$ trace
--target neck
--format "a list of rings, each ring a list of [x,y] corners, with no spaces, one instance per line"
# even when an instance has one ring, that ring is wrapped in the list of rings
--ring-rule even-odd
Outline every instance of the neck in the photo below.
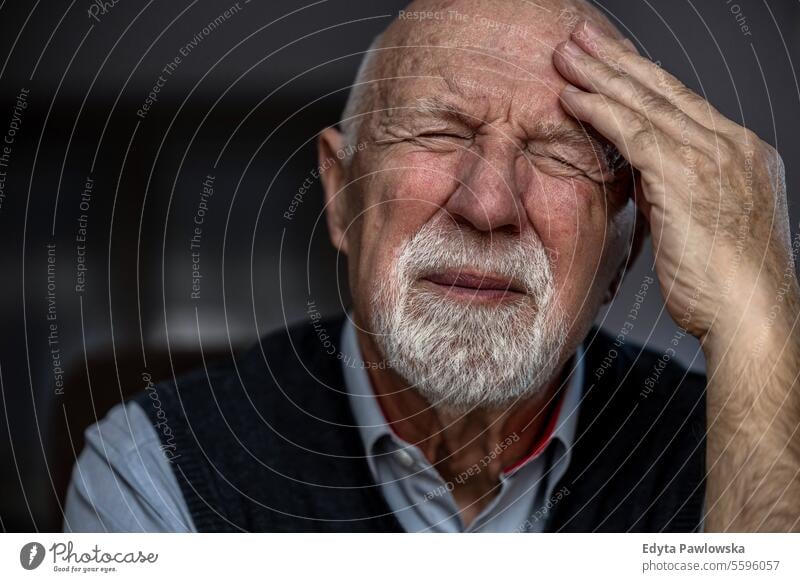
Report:
[[[420,448],[431,464],[446,478],[447,472],[457,474],[470,467],[479,465],[494,482],[505,467],[512,465],[529,454],[534,444],[540,437],[557,401],[562,383],[564,365],[558,372],[530,397],[502,409],[478,408],[463,413],[432,406],[416,389],[412,388],[389,367],[367,366],[372,387],[388,423],[400,438]],[[376,363],[381,360],[381,356],[370,335],[357,331],[358,339],[364,361]]]

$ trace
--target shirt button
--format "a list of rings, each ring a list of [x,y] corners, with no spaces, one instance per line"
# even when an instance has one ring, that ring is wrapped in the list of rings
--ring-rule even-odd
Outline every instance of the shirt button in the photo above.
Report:
[[[398,449],[395,453],[395,457],[400,464],[407,469],[411,469],[415,468],[416,463],[413,457],[409,452],[404,449]]]

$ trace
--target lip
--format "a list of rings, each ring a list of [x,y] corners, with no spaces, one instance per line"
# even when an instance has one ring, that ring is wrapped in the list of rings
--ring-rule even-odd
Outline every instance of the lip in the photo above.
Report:
[[[472,300],[499,300],[517,298],[525,294],[523,286],[513,279],[495,274],[461,270],[450,270],[426,274],[419,280],[424,284],[448,295],[460,296]]]

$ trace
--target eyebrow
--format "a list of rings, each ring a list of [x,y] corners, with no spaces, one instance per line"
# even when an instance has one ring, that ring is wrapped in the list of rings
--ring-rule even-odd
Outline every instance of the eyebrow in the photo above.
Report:
[[[606,161],[612,168],[626,165],[625,160],[613,145],[595,136],[587,129],[583,127],[573,127],[562,122],[542,121],[535,123],[534,140],[543,140],[548,143],[570,146],[589,147],[597,157]],[[437,95],[430,95],[417,98],[414,104],[403,108],[411,112],[439,115],[444,114],[466,124],[483,123],[480,118],[467,113],[450,100]]]
[[[571,145],[591,145],[596,149],[603,149],[603,144],[584,129],[571,127],[560,123],[539,121],[536,125],[536,136],[542,136],[548,141],[557,141]],[[436,95],[417,97],[415,104],[406,108],[416,112],[430,114],[445,114],[474,123],[483,121],[478,117],[470,115],[453,103]]]
[[[470,115],[460,108],[451,102],[436,95],[431,95],[417,98],[414,105],[410,106],[409,109],[414,112],[426,114],[435,114],[439,115],[444,114],[459,121],[470,124],[474,124],[482,121],[479,117]]]
[[[551,122],[538,122],[537,131],[544,135],[548,142],[560,145],[589,147],[596,157],[604,161],[612,171],[616,171],[628,165],[627,161],[613,144],[600,137],[593,135],[591,131],[585,128],[575,128],[563,124]]]
[[[588,144],[596,148],[602,149],[603,145],[600,140],[591,135],[586,129],[580,128],[576,128],[560,123],[539,121],[536,125],[536,134],[542,136],[548,141],[557,141],[571,145],[584,145]]]

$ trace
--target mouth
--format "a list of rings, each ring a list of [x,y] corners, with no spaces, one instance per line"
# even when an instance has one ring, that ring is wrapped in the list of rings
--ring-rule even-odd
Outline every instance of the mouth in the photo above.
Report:
[[[453,298],[476,302],[494,302],[522,298],[526,293],[525,288],[515,279],[495,274],[464,270],[463,269],[429,273],[419,279],[420,284],[426,288]]]

